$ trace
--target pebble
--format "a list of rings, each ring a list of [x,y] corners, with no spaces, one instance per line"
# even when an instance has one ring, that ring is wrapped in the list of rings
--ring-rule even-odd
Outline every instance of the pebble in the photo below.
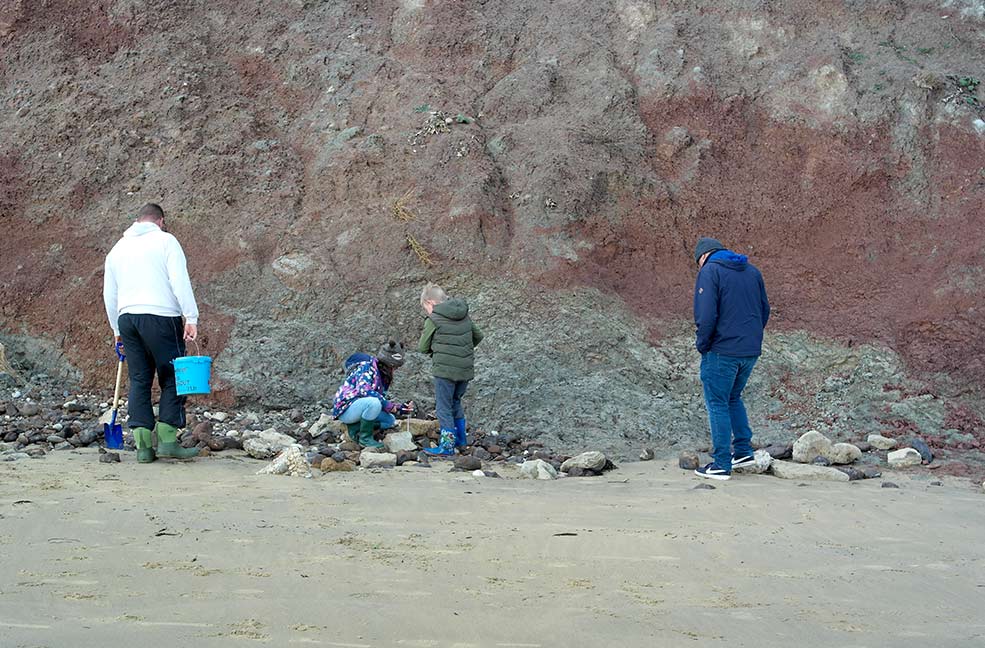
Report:
[[[783,460],[792,458],[792,444],[772,444],[763,449],[769,453],[772,458]]]
[[[713,485],[705,483],[701,483],[693,487],[692,490],[713,490],[717,488]]]
[[[40,411],[40,406],[36,403],[31,402],[27,403],[24,403],[17,406],[17,412],[22,416],[33,416],[37,415]]]
[[[99,455],[99,461],[103,463],[117,463],[122,461],[119,454],[115,452],[108,452]]]
[[[384,452],[375,452],[368,449],[361,452],[359,456],[359,460],[360,466],[367,469],[374,468],[384,468],[395,467],[397,458],[395,454]]]
[[[694,470],[698,468],[700,463],[700,460],[697,454],[692,452],[682,452],[679,456],[679,467],[684,470]]]
[[[901,468],[920,465],[922,462],[922,458],[919,452],[912,448],[907,447],[902,449],[889,452],[888,457],[888,462],[891,467],[897,468]]]
[[[646,448],[642,450],[638,458],[642,461],[652,461],[655,457],[655,451],[651,448]]]
[[[354,462],[348,460],[338,461],[331,457],[323,459],[319,467],[324,472],[346,472],[355,470],[355,466]]]
[[[481,461],[488,461],[492,460],[493,456],[490,452],[480,446],[476,446],[472,452],[472,456],[476,457]]]
[[[897,489],[899,488],[898,484],[894,483],[895,482],[884,481],[881,485],[882,488],[892,488]]]
[[[66,442],[64,438],[58,435],[49,435],[46,439],[47,442],[53,445],[55,445]]]
[[[867,442],[873,447],[880,450],[890,450],[896,447],[897,443],[895,439],[876,434],[870,434],[867,438]]]
[[[533,459],[523,462],[520,466],[520,474],[521,478],[529,479],[548,480],[556,479],[558,475],[556,469],[549,463],[541,459]]]
[[[7,461],[15,461],[25,459],[30,459],[32,456],[24,452],[15,452],[7,454],[0,455],[0,460]]]

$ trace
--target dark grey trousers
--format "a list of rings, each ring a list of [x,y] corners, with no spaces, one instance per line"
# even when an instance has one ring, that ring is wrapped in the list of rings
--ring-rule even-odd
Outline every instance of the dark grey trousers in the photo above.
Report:
[[[132,429],[138,427],[153,429],[155,425],[151,396],[153,381],[156,373],[161,394],[158,420],[181,429],[186,425],[185,397],[177,395],[173,359],[185,355],[185,345],[183,339],[183,321],[181,317],[167,317],[145,314],[124,314],[119,317],[120,334],[124,345],[130,383],[128,408],[129,416],[128,427]]]

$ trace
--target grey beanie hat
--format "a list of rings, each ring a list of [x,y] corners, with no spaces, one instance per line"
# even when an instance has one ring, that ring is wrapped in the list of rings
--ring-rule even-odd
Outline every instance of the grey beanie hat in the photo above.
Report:
[[[404,365],[404,349],[400,343],[391,340],[383,346],[377,354],[377,357],[380,362],[394,368]]]
[[[699,240],[695,249],[694,256],[695,263],[698,263],[703,255],[707,253],[727,249],[721,242],[714,238],[702,237]]]

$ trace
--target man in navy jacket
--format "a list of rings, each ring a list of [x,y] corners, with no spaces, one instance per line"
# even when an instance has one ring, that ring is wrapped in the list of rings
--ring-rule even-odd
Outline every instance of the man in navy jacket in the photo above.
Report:
[[[761,272],[745,256],[728,250],[717,239],[701,238],[696,247],[694,257],[699,267],[694,296],[694,316],[696,327],[696,348],[701,354],[701,377],[713,442],[713,462],[695,471],[700,476],[721,480],[729,480],[732,469],[753,463],[752,436],[742,398],[742,392],[761,353],[763,331],[771,313]]]

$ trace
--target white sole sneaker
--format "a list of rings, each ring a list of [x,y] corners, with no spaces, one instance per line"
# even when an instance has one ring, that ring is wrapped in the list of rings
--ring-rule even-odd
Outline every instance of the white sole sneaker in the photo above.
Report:
[[[735,469],[753,465],[755,464],[755,458],[752,456],[742,458],[739,462],[733,460],[731,466],[733,470]]]
[[[702,472],[699,470],[695,470],[694,473],[698,476],[711,479],[723,481],[731,479],[731,474],[717,473],[710,473]]]

